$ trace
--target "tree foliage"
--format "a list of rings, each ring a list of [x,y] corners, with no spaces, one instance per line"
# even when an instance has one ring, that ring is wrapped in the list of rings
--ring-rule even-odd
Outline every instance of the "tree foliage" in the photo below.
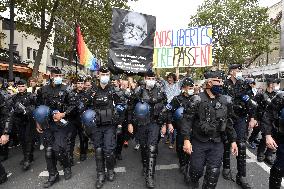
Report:
[[[213,31],[214,63],[217,64],[221,63],[226,65],[234,63],[245,64],[248,66],[259,56],[265,52],[269,52],[275,49],[270,48],[271,40],[275,38],[279,35],[279,19],[273,22],[270,22],[267,11],[269,10],[263,7],[259,7],[258,0],[205,0],[205,2],[199,7],[196,15],[192,16],[189,26],[203,26],[212,25]]]
[[[39,67],[44,49],[48,43],[53,42],[51,37],[55,32],[57,37],[54,42],[54,47],[58,50],[61,55],[73,51],[72,46],[74,39],[74,33],[75,25],[77,22],[80,26],[86,42],[91,50],[97,57],[106,61],[109,43],[112,11],[112,7],[123,8],[128,9],[127,0],[30,0],[28,1],[16,0],[16,15],[17,29],[24,32],[35,36],[39,43],[39,49],[34,63],[33,76],[37,76]],[[0,12],[7,10],[9,6],[9,1],[0,1]]]

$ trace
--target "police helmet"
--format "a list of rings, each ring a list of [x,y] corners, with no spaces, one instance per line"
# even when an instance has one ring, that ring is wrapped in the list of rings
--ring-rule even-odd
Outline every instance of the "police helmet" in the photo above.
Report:
[[[180,120],[183,118],[184,107],[180,107],[174,112],[173,117],[173,118],[175,121]]]
[[[148,115],[149,117],[150,109],[150,105],[148,103],[144,102],[138,102],[135,107],[134,112],[136,117],[142,119],[147,118]]]
[[[96,125],[96,112],[94,110],[89,109],[85,111],[84,111],[81,116],[81,120],[83,125],[86,127],[95,127]]]
[[[182,83],[181,87],[190,86],[190,87],[194,87],[194,81],[190,78],[185,78],[182,82]]]
[[[33,118],[34,116],[35,121],[41,125],[43,125],[48,119],[50,115],[51,111],[49,107],[44,105],[41,105],[39,106],[35,109],[33,113]]]

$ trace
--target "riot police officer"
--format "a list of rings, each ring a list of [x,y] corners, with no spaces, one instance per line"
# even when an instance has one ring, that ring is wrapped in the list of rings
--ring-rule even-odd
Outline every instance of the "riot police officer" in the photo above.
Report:
[[[284,92],[280,92],[276,94],[276,95],[271,101],[265,111],[263,116],[262,123],[265,130],[266,141],[267,147],[273,150],[276,150],[276,160],[275,160],[273,165],[270,170],[269,184],[269,188],[272,189],[279,189],[281,188],[281,184],[282,178],[284,174]]]
[[[161,120],[160,114],[163,110],[166,104],[166,95],[156,83],[156,77],[154,72],[148,71],[145,75],[144,82],[145,80],[145,84],[141,83],[141,85],[137,88],[136,88],[129,101],[128,112],[128,130],[132,135],[133,131],[133,127],[135,127],[136,133],[136,137],[141,147],[141,152],[143,168],[143,172],[146,177],[146,186],[149,188],[155,188],[154,180],[155,168],[158,151],[158,140],[160,135],[160,131],[161,127],[165,121],[163,117]],[[165,132],[165,127],[163,127],[163,132]]]
[[[74,97],[70,91],[67,91],[67,86],[62,84],[63,75],[59,69],[52,69],[51,72],[50,84],[42,87],[38,90],[37,101],[38,105],[46,105],[50,110],[48,119],[46,124],[40,124],[37,120],[38,118],[35,114],[35,118],[37,122],[37,131],[43,134],[43,141],[45,149],[45,156],[47,167],[49,174],[48,180],[44,183],[44,187],[47,188],[51,186],[59,180],[59,174],[56,165],[58,160],[62,164],[64,173],[65,180],[70,179],[72,174],[71,171],[71,166],[68,151],[70,148],[70,144],[69,127],[68,117],[72,111],[75,107],[76,102]]]
[[[111,79],[112,84],[114,88],[114,90],[117,96],[119,96],[120,101],[115,103],[115,110],[119,116],[120,117],[126,118],[127,108],[128,99],[131,94],[127,89],[123,89],[120,85],[120,77],[117,75],[113,75]],[[115,152],[116,152],[116,157],[118,160],[122,160],[122,156],[121,154],[124,142],[127,140],[127,136],[128,132],[127,131],[127,119],[124,119],[122,124],[120,128],[119,126],[117,129],[117,144]]]
[[[263,115],[266,108],[270,103],[272,99],[277,93],[279,89],[280,80],[272,77],[267,77],[266,79],[267,87],[265,92],[259,93],[257,94],[256,98],[257,104],[258,102],[257,115],[257,119],[259,123],[259,127],[254,128],[254,129],[249,139],[249,143],[250,142],[254,141],[256,137],[259,133],[261,130],[262,134],[262,138],[260,140],[259,145],[257,149],[257,160],[260,162],[266,161],[268,164],[272,165],[274,161],[273,154],[273,150],[266,148],[265,136],[264,132],[264,128],[261,120],[262,120]]]
[[[36,104],[34,96],[32,93],[27,92],[27,82],[22,79],[17,82],[17,87],[18,93],[14,96],[12,98],[12,106],[14,110],[12,115],[13,125],[13,126],[18,128],[19,133],[19,137],[23,152],[24,158],[21,162],[23,170],[28,170],[33,160],[33,149],[35,132],[34,121],[32,117],[32,112],[34,109]]]
[[[6,145],[9,140],[9,135],[11,131],[11,124],[9,123],[10,119],[10,109],[5,101],[5,98],[3,92],[2,94],[2,89],[0,89],[0,136],[0,145]],[[7,174],[3,166],[0,161],[0,184],[1,184],[7,181]]]
[[[224,81],[224,94],[229,95],[233,100],[233,126],[236,131],[237,135],[237,143],[239,151],[239,155],[237,157],[237,167],[238,173],[236,177],[236,183],[245,189],[250,189],[251,187],[246,177],[246,145],[248,126],[248,124],[250,128],[257,126],[257,122],[255,117],[256,109],[255,102],[251,99],[247,93],[249,89],[247,84],[243,81],[241,67],[239,64],[234,64],[229,67],[229,73],[230,78]],[[223,160],[223,177],[228,180],[232,180],[231,172],[230,167],[230,143],[227,141],[225,141],[225,148]],[[249,122],[247,125],[247,121]]]
[[[116,131],[117,127],[121,127],[124,117],[118,119],[115,113],[115,105],[119,100],[119,96],[117,96],[113,88],[110,84],[110,72],[107,67],[102,66],[99,71],[99,82],[97,86],[93,90],[93,104],[92,108],[94,108],[96,115],[96,127],[93,128],[92,133],[92,138],[95,150],[95,154],[97,170],[97,175],[96,188],[102,188],[105,180],[105,167],[107,170],[107,179],[110,181],[114,181],[115,177],[114,167],[115,165],[115,159],[116,137]]]
[[[182,80],[181,89],[181,94],[173,98],[171,102],[167,105],[169,112],[167,122],[169,130],[171,131],[175,128],[177,132],[176,133],[176,151],[178,156],[180,167],[180,171],[184,174],[186,170],[186,164],[187,166],[189,156],[183,151],[183,139],[181,133],[181,121],[183,116],[183,112],[184,108],[188,106],[190,102],[190,98],[194,95],[194,83],[192,79],[190,78],[186,78]]]
[[[205,91],[192,97],[190,105],[184,110],[184,116],[182,120],[182,134],[184,138],[184,151],[190,155],[189,167],[189,172],[190,188],[199,188],[199,180],[203,174],[204,167],[206,164],[206,172],[205,174],[202,188],[211,189],[215,188],[217,184],[220,172],[220,168],[222,164],[222,158],[224,149],[222,141],[222,137],[225,132],[232,143],[232,153],[237,155],[238,151],[236,141],[236,134],[232,126],[231,115],[231,97],[221,95],[222,91],[222,77],[219,71],[210,71],[205,73],[206,83],[206,87]]]
[[[80,144],[80,161],[82,161],[86,160],[87,156],[88,144],[88,137],[84,131],[82,127],[81,121],[81,117],[80,117],[84,110],[88,109],[90,108],[92,104],[92,100],[91,91],[89,90],[84,90],[84,78],[80,76],[79,76],[76,81],[76,86],[73,92],[74,97],[76,98],[77,106],[73,110],[70,117],[72,137],[71,135],[71,151],[70,149],[71,164],[73,164],[73,153],[75,144],[75,140],[78,133]]]

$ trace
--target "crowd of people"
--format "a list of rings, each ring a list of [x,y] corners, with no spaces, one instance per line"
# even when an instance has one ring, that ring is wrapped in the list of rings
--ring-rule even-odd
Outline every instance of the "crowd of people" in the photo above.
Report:
[[[28,81],[21,79],[14,84],[1,82],[0,99],[0,152],[1,162],[8,159],[9,146],[21,145],[23,157],[20,163],[24,171],[29,170],[32,165],[34,149],[37,143],[45,153],[46,164],[49,176],[43,187],[48,188],[59,181],[59,174],[57,170],[57,160],[63,168],[65,180],[72,178],[71,168],[74,164],[73,157],[77,134],[79,137],[80,161],[86,160],[90,141],[94,149],[97,176],[95,188],[102,188],[106,181],[113,181],[117,178],[114,169],[117,160],[123,159],[121,154],[123,147],[131,138],[135,138],[136,145],[135,149],[141,151],[142,172],[148,188],[155,188],[154,178],[156,162],[158,154],[158,145],[160,141],[168,142],[170,149],[176,149],[180,170],[186,184],[191,188],[198,188],[200,178],[204,175],[202,189],[216,188],[222,165],[222,176],[228,180],[233,180],[230,165],[231,152],[237,158],[237,169],[236,182],[241,188],[248,189],[253,188],[247,179],[246,168],[246,152],[247,144],[250,148],[257,149],[257,161],[265,161],[272,165],[269,180],[269,188],[274,189],[280,188],[284,169],[283,160],[284,148],[283,144],[284,126],[284,93],[280,91],[280,80],[273,77],[267,77],[266,81],[267,87],[261,91],[256,89],[256,81],[252,78],[243,79],[240,65],[230,65],[228,75],[221,71],[208,71],[204,74],[205,82],[202,86],[198,86],[193,79],[186,77],[181,79],[176,75],[171,73],[164,79],[150,70],[144,76],[136,80],[132,76],[112,75],[106,66],[101,67],[96,77],[87,77],[79,76],[72,82],[64,83],[64,76],[60,70],[56,69],[51,70],[50,77],[47,83],[39,86],[36,79],[32,78]],[[7,182],[7,173],[0,162],[0,183]]]

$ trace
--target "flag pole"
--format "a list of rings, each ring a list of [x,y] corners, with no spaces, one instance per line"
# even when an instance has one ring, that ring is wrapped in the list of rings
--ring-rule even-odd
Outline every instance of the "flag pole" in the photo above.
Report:
[[[76,23],[76,27],[75,32],[76,30],[75,35],[75,39],[74,37],[75,41],[75,48],[76,46],[75,55],[75,62],[76,74],[76,78],[78,78],[78,51],[77,47],[78,43],[77,29],[79,25],[77,24],[79,23]]]

